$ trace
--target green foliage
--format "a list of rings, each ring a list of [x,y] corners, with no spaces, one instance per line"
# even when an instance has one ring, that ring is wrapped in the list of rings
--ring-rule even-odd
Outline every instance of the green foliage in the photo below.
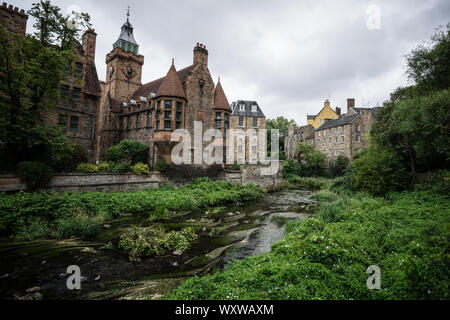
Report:
[[[130,233],[122,234],[119,243],[118,248],[131,257],[134,258],[157,255],[162,255],[174,250],[178,250],[184,252],[190,248],[190,243],[197,238],[197,236],[191,227],[186,227],[179,231],[168,231],[163,227],[159,225],[155,225],[147,228],[136,228]]]
[[[321,202],[330,202],[336,200],[337,196],[335,193],[329,191],[323,190],[313,194],[312,199]]]
[[[48,158],[45,159],[56,172],[71,172],[75,171],[77,166],[81,163],[89,162],[89,154],[87,150],[83,147],[77,144],[72,144],[67,141],[66,137],[62,136],[57,138],[52,139],[52,143],[50,145],[48,153]]]
[[[149,175],[150,173],[149,167],[148,164],[144,164],[140,162],[133,166],[133,172],[137,175]]]
[[[37,239],[46,239],[50,231],[46,221],[39,217],[32,217],[27,224],[22,226],[21,230],[16,235],[15,239],[21,241],[26,240],[24,241],[29,241]]]
[[[167,171],[169,167],[169,165],[164,161],[165,160],[161,158],[157,160],[154,166],[156,171],[163,172]]]
[[[365,154],[353,162],[353,168],[351,180],[352,185],[355,189],[368,192],[375,196],[383,195],[391,191],[406,190],[409,186],[409,179],[410,177],[405,168],[404,163],[400,157],[395,152],[375,146],[371,146]]]
[[[71,29],[67,23],[67,19],[61,12],[60,8],[52,5],[47,1],[35,2],[28,14],[32,20],[36,21],[34,26],[36,31],[34,35],[22,35],[9,32],[0,25],[0,54],[1,58],[0,69],[0,130],[1,151],[4,170],[12,171],[16,170],[16,164],[22,161],[42,161],[53,166],[53,140],[60,141],[60,128],[47,126],[43,120],[43,114],[56,105],[60,96],[60,83],[67,78],[65,71],[67,60],[75,61],[76,57],[75,44],[80,40],[82,31],[79,27]],[[78,21],[77,26],[84,28],[90,27],[88,15],[83,13]],[[60,162],[54,169],[59,170]]]
[[[107,160],[115,162],[128,162],[132,165],[140,162],[142,163],[146,163],[148,159],[148,146],[141,142],[134,140],[123,140],[117,145],[113,146],[108,149],[105,156]]]
[[[22,162],[18,165],[18,175],[22,182],[26,184],[28,190],[34,190],[46,186],[51,180],[53,176],[53,171],[50,167],[45,164],[41,162],[30,162],[26,161]]]
[[[112,168],[112,172],[115,173],[128,173],[132,171],[132,168],[129,162],[116,162],[118,163],[113,163]]]
[[[301,161],[299,162],[295,160],[289,159],[284,161],[283,170],[283,175],[285,178],[289,175],[306,176],[320,176],[324,175],[324,163],[326,156],[321,152],[310,145],[300,142],[297,146],[295,153],[301,156]]]
[[[349,159],[346,157],[341,155],[337,157],[337,158],[331,165],[328,170],[329,174],[329,176],[334,177],[339,177],[344,175],[349,164]]]
[[[96,192],[66,193],[62,194],[32,193],[21,192],[11,195],[0,193],[0,235],[8,236],[15,235],[32,223],[33,218],[40,218],[46,222],[51,236],[57,223],[60,236],[71,234],[82,236],[88,236],[99,230],[100,221],[123,215],[152,213],[158,215],[159,208],[164,208],[170,211],[178,211],[217,206],[225,204],[257,200],[263,197],[265,192],[261,187],[254,185],[234,185],[226,181],[212,182],[205,180],[177,189],[171,186],[163,186],[159,188],[132,192],[116,192],[112,193]]]
[[[154,210],[151,214],[150,212],[149,219],[150,221],[154,221],[164,219],[166,219],[168,211],[165,205],[161,203],[156,205]]]
[[[96,164],[82,163],[83,164],[79,164],[76,169],[76,172],[81,173],[95,173],[99,172],[99,168]]]
[[[330,185],[330,180],[329,180],[325,178],[300,177],[295,175],[287,175],[286,180],[293,186],[297,188],[312,190],[317,190],[328,189]]]
[[[251,257],[234,263],[226,270],[202,277],[194,277],[188,280],[166,298],[198,300],[214,299],[274,300],[323,299],[350,300],[383,299],[448,299],[450,278],[448,267],[450,260],[448,253],[449,242],[448,233],[450,199],[448,195],[439,195],[431,191],[406,193],[391,193],[388,200],[358,194],[353,198],[345,198],[323,205],[317,218],[292,222],[287,225],[288,232],[283,240],[272,245],[271,252],[255,257]],[[374,264],[380,266],[382,274],[381,290],[367,290],[366,283],[368,276],[367,267]]]
[[[98,171],[100,172],[107,173],[112,171],[112,168],[110,163],[106,162],[101,162],[97,165],[98,167]]]
[[[100,214],[93,216],[87,215],[82,208],[74,208],[71,213],[71,214],[66,217],[63,217],[57,220],[57,233],[59,238],[67,238],[71,236],[79,236],[85,238],[93,237],[99,232],[105,220],[104,215]]]
[[[294,120],[289,120],[282,116],[275,119],[266,119],[267,141],[267,152],[269,156],[271,155],[272,135],[272,130],[275,129],[279,130],[279,159],[284,161],[285,157],[285,152],[284,148],[285,142],[285,137],[287,136],[290,124],[295,124]]]

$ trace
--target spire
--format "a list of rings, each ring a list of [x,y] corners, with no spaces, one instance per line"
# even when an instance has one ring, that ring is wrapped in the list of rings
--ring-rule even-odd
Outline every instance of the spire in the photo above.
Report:
[[[168,72],[164,78],[159,88],[156,93],[156,97],[161,96],[175,97],[186,98],[184,90],[176,70],[174,63],[174,59],[172,59],[172,64]]]
[[[215,89],[214,94],[214,109],[226,110],[231,112],[231,110],[230,106],[223,89],[220,82],[220,76],[218,82],[218,83]]]
[[[120,48],[126,52],[131,52],[135,54],[136,55],[138,55],[138,50],[139,46],[135,40],[134,38],[133,31],[134,29],[132,25],[129,21],[130,13],[130,7],[128,6],[127,12],[126,17],[127,15],[127,19],[126,21],[122,26],[120,35],[117,41],[113,44],[113,49]]]

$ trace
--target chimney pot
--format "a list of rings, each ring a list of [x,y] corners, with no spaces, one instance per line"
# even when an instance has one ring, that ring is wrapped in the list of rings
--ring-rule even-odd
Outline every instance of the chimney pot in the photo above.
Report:
[[[7,7],[7,3],[5,1],[4,3],[3,1],[2,6],[6,8]]]
[[[9,5],[8,8],[9,10],[13,10],[13,5]]]

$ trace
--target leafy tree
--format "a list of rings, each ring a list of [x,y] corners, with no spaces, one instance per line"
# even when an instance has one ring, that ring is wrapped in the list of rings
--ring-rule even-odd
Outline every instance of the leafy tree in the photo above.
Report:
[[[283,173],[286,178],[290,174],[301,176],[320,176],[324,174],[323,168],[326,157],[323,153],[318,150],[316,150],[313,146],[300,142],[297,146],[295,153],[300,160],[299,162],[291,160],[284,161]]]
[[[349,159],[346,157],[341,155],[337,157],[336,161],[334,161],[331,165],[329,169],[329,172],[330,176],[335,177],[343,176],[346,171],[347,167],[349,164]]]
[[[29,150],[51,144],[48,138],[58,136],[53,129],[45,124],[42,116],[45,111],[55,106],[60,96],[60,82],[67,77],[65,67],[68,60],[73,60],[76,54],[73,46],[80,37],[80,32],[79,28],[69,29],[68,18],[62,15],[58,7],[51,5],[49,1],[40,1],[33,4],[32,9],[27,13],[37,21],[34,26],[37,30],[35,34],[24,36],[9,32],[2,26],[0,26],[0,93],[0,139],[2,143],[0,151],[4,157],[4,167],[13,168],[21,160],[35,160],[30,156],[39,152]],[[82,14],[80,26],[90,26],[88,14]]]
[[[108,149],[105,156],[107,160],[118,162],[127,162],[133,165],[139,162],[146,163],[148,162],[148,153],[149,149],[148,146],[141,142],[134,140],[128,140],[126,139],[121,141],[118,145],[113,146]]]
[[[271,129],[279,129],[279,147],[280,153],[279,155],[281,160],[285,160],[285,153],[284,146],[285,138],[288,133],[290,125],[295,123],[294,119],[289,120],[281,115],[275,119],[266,119],[267,138],[268,156],[271,152]]]

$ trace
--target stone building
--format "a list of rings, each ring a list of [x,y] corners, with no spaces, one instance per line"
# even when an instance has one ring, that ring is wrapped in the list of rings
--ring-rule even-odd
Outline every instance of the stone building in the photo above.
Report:
[[[82,44],[77,44],[75,49],[78,55],[75,61],[67,61],[66,70],[67,75],[65,80],[61,84],[61,98],[54,108],[44,111],[42,115],[45,122],[49,125],[59,125],[63,127],[63,133],[67,136],[69,141],[81,145],[87,149],[92,159],[94,152],[94,142],[97,106],[100,96],[100,88],[95,63],[96,33],[91,29],[84,32]],[[25,35],[26,29],[27,17],[23,11],[3,3],[0,9],[0,23],[9,31]]]
[[[265,129],[265,116],[261,109],[256,101],[239,100],[232,103],[231,124],[231,129],[237,130],[240,134],[235,137],[233,143],[235,152],[234,153],[234,160],[238,163],[253,163],[258,160],[257,155],[259,146],[260,144],[259,129]],[[250,136],[243,133],[248,132],[249,128],[254,130],[254,135]]]
[[[327,98],[324,103],[324,106],[317,115],[307,115],[307,124],[311,124],[314,128],[318,128],[321,124],[322,125],[326,118],[327,119],[336,119],[340,116],[341,112],[341,109],[337,107],[334,111],[330,106],[330,102]]]
[[[4,26],[8,31],[24,35],[26,34],[26,26],[28,17],[23,9],[19,10],[17,7],[13,7],[13,5],[8,5],[4,1],[0,9],[0,25]]]
[[[295,123],[289,126],[289,130],[287,135],[285,138],[285,152],[286,158],[291,159],[295,158],[295,151],[297,146],[299,142],[302,142],[314,146],[314,127],[310,124],[303,126],[297,127]]]
[[[315,137],[315,148],[321,151],[328,156],[328,161],[334,161],[340,155],[347,157],[349,160],[353,160],[355,153],[362,149],[367,148],[369,143],[368,135],[373,124],[376,120],[377,111],[381,108],[358,108],[354,107],[354,99],[347,99],[347,113],[341,116],[337,119],[326,120],[321,126],[316,129],[314,133]]]
[[[142,68],[144,63],[144,57],[139,54],[139,47],[133,36],[133,28],[128,18],[121,30],[120,36],[113,46],[113,50],[106,57],[107,70],[106,81],[101,83],[102,89],[102,95],[98,112],[97,141],[96,160],[101,159],[109,147],[124,139],[131,139],[138,140],[148,145],[150,149],[150,165],[160,158],[171,164],[171,149],[179,142],[171,142],[171,133],[177,129],[185,129],[194,137],[194,121],[201,121],[203,132],[210,128],[215,128],[221,130],[223,134],[230,124],[231,109],[220,81],[215,85],[208,68],[208,51],[203,44],[197,43],[193,51],[193,64],[177,71],[173,60],[168,72],[165,76],[144,84],[141,83]],[[192,147],[190,158],[195,153]]]

